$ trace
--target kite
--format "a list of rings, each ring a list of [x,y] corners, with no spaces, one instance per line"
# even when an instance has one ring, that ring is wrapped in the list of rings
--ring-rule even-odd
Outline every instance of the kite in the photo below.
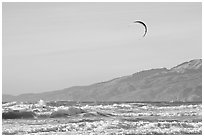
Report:
[[[147,27],[145,23],[141,21],[134,21],[134,23],[139,23],[143,25],[145,29],[145,31],[143,37],[146,35],[147,31]]]

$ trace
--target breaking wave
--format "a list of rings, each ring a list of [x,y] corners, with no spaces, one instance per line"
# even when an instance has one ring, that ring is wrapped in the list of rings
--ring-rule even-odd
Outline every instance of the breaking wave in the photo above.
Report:
[[[113,102],[109,103],[105,102],[70,102],[66,101],[54,102],[46,102],[41,100],[41,101],[34,103],[24,103],[10,102],[2,104],[2,134],[41,134],[54,134],[58,135],[63,134],[69,135],[76,134],[83,134],[87,135],[92,134],[99,135],[116,135],[149,134],[202,134],[202,103],[180,103],[164,102],[158,103],[136,102],[125,102],[121,103],[117,102]]]

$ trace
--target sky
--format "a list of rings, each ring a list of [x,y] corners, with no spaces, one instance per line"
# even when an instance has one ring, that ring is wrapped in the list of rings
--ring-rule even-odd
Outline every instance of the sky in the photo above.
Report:
[[[132,74],[142,70],[146,70],[154,68],[171,68],[183,62],[202,58],[202,3],[193,3],[187,2],[177,3],[140,3],[136,2],[132,3],[117,2],[111,3],[73,3],[69,2],[65,3],[14,3],[11,2],[2,4],[2,94],[18,95],[24,93],[37,93],[67,88],[73,86],[86,85],[109,80],[114,78]],[[148,29],[147,35],[143,38],[144,28],[141,24],[132,23],[136,20],[141,20],[147,25]]]

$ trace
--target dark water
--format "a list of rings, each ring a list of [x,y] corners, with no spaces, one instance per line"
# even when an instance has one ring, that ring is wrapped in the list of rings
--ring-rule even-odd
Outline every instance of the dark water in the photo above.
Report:
[[[39,134],[64,135],[76,135],[83,134],[87,135],[91,134],[100,135],[108,135],[145,134],[202,134],[202,103],[200,102],[140,102],[80,102],[60,101],[56,102],[47,102],[46,105],[40,105],[36,103],[10,104],[3,104],[3,113],[11,110],[30,111],[35,113],[35,118],[15,119],[3,119],[2,124],[2,130],[3,134],[34,134],[41,135]],[[65,115],[61,115],[58,117],[50,117],[55,112],[57,112],[63,110],[69,110],[69,113]],[[76,108],[70,110],[69,107]]]

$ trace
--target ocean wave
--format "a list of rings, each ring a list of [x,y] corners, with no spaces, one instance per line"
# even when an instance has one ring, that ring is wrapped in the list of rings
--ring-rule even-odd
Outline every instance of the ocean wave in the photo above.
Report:
[[[173,122],[165,121],[156,122],[148,121],[144,121],[144,119],[141,119],[133,122],[131,121],[122,121],[118,119],[101,120],[93,119],[77,119],[79,120],[60,119],[55,120],[51,119],[51,120],[47,121],[46,124],[37,125],[27,125],[26,127],[22,128],[19,124],[15,125],[11,128],[4,129],[6,127],[3,127],[3,135],[4,134],[61,134],[75,134],[79,135],[82,134],[86,135],[91,134],[112,135],[139,134],[201,134],[202,132],[202,122],[193,123],[191,122],[183,122],[171,121]],[[30,121],[25,121],[26,124],[26,122],[30,123]]]
[[[13,102],[2,105],[2,134],[38,134],[54,134],[58,135],[63,134],[70,135],[74,134],[81,135],[79,134],[88,135],[92,134],[99,135],[112,135],[151,134],[202,134],[202,104],[177,104],[172,106],[168,105],[164,106],[152,103],[117,103],[107,104],[109,103],[101,104],[82,104],[78,103],[70,105],[62,105],[62,103],[57,105],[48,105],[49,103],[41,101],[41,103],[35,103],[31,104],[25,103],[19,103]],[[65,104],[67,102],[62,102]]]

